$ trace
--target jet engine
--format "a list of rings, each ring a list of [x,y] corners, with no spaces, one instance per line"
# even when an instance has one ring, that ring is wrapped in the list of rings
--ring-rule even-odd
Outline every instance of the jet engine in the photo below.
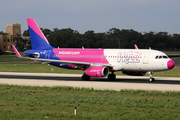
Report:
[[[85,70],[85,74],[92,77],[104,77],[108,75],[109,73],[109,68],[108,67],[100,66],[92,66],[94,67],[90,67]]]
[[[122,71],[123,74],[126,74],[132,76],[142,76],[146,75],[147,72],[135,71]]]

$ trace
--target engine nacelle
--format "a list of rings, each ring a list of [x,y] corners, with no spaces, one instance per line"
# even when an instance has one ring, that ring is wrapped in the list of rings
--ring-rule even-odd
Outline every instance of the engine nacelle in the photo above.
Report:
[[[108,67],[100,66],[92,66],[94,67],[90,67],[85,70],[85,74],[92,77],[104,77],[108,75],[109,73],[109,68]]]
[[[126,74],[132,76],[142,76],[146,75],[147,72],[135,71],[122,71],[123,74]]]

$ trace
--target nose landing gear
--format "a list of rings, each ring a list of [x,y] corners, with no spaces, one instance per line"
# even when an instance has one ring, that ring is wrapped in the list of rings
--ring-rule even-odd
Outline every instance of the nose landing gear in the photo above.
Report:
[[[154,82],[155,80],[152,74],[153,74],[153,71],[150,71],[148,72],[150,76],[149,80],[150,82]]]

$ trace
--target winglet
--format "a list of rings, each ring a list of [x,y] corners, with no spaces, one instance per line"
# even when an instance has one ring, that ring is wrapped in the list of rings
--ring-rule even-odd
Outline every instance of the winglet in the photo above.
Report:
[[[135,43],[134,45],[135,49],[138,49],[137,45]]]
[[[19,53],[13,44],[11,44],[15,53],[17,57],[21,57],[20,53]]]

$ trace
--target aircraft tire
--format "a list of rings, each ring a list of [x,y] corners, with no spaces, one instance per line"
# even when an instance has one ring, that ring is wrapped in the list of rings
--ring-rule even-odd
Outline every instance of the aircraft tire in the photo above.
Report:
[[[151,82],[154,82],[155,79],[153,78],[149,78],[150,83]]]
[[[82,80],[90,80],[90,76],[88,76],[85,74],[82,75]]]
[[[108,80],[115,80],[116,79],[116,75],[114,74],[109,74],[108,76]]]

